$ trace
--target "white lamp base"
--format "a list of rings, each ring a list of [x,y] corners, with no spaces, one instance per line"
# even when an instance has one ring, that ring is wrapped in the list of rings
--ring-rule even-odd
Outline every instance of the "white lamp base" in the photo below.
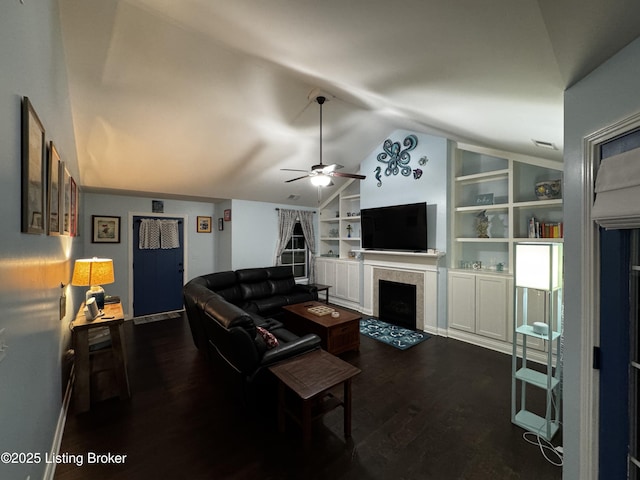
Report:
[[[95,298],[98,309],[103,310],[105,301],[105,292],[102,287],[98,285],[99,286],[93,286],[88,290],[86,292],[86,301],[93,297]]]

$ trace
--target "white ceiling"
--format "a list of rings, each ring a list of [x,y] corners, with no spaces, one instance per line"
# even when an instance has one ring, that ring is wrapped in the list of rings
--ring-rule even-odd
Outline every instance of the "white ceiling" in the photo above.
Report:
[[[308,97],[314,87],[328,93],[331,100],[323,106],[324,163],[341,163],[349,173],[395,129],[404,128],[486,146],[561,161],[563,142],[563,90],[640,35],[640,2],[625,0],[240,0],[59,0],[68,72],[81,185],[90,191],[139,191],[171,197],[230,198],[287,203],[289,195],[300,195],[295,205],[316,205],[318,192],[305,180],[283,183],[298,174],[280,168],[307,168],[319,160],[319,109]],[[535,147],[532,138],[555,144],[556,151]]]

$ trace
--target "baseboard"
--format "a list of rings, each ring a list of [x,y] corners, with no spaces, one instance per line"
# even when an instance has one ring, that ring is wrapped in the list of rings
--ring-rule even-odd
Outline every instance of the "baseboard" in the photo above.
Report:
[[[63,436],[68,410],[70,404],[74,378],[74,367],[73,365],[66,388],[53,439],[52,445],[49,454],[49,458],[59,454],[59,452]],[[43,480],[53,480],[55,475],[56,464],[54,461],[47,464],[43,477]]]

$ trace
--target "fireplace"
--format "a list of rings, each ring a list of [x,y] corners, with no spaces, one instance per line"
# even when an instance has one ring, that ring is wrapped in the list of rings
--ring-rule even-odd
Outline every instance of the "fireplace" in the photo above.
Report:
[[[405,328],[416,329],[416,319],[417,315],[416,302],[416,285],[385,280],[380,279],[378,286],[378,297],[379,301],[378,310],[378,317],[382,320]]]

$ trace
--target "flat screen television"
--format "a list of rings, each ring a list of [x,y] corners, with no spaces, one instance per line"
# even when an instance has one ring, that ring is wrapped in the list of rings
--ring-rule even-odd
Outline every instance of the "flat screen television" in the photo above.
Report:
[[[362,246],[364,249],[427,252],[427,207],[426,202],[419,203],[363,209],[361,211]]]

